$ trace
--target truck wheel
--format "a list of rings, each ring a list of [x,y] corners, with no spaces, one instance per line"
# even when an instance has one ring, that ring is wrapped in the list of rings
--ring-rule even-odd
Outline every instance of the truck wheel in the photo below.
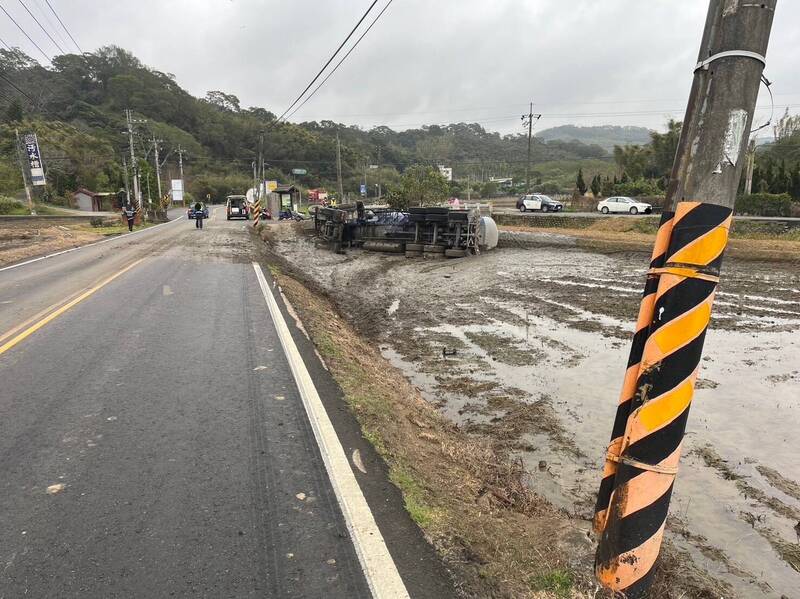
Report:
[[[447,249],[445,252],[445,256],[449,258],[461,258],[467,256],[467,251],[463,249]]]
[[[444,254],[446,248],[444,246],[436,245],[431,245],[427,244],[423,246],[423,251],[427,253],[435,253]]]
[[[408,253],[408,251],[415,252],[422,252],[424,249],[424,244],[412,243],[406,243],[405,245],[405,249]]]
[[[405,253],[405,257],[408,258],[420,258],[424,255],[422,251],[416,251],[406,250]]]

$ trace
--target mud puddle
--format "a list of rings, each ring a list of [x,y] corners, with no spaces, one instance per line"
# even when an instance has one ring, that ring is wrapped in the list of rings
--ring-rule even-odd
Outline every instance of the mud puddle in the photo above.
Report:
[[[360,252],[337,255],[316,248],[308,238],[288,236],[275,247],[291,264],[326,290],[354,323],[379,343],[382,351],[442,413],[469,432],[493,438],[521,455],[536,491],[588,526],[623,373],[647,260],[643,254],[601,254],[565,247],[499,250],[472,260],[424,262]],[[800,413],[800,275],[787,265],[729,261],[724,271],[683,451],[684,455],[673,498],[668,537],[706,571],[730,583],[742,597],[797,597],[800,584],[800,465],[796,450]]]

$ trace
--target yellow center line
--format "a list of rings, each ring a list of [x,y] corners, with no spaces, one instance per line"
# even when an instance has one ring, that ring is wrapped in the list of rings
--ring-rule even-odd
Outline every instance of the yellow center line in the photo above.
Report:
[[[88,289],[75,298],[49,314],[5,343],[0,348],[0,354],[4,353],[53,320],[115,279],[136,266],[144,260],[144,257],[132,263],[96,285]]]

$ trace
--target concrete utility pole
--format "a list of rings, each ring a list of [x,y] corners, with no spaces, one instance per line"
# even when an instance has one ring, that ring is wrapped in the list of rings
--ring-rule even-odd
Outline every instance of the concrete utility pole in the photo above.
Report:
[[[182,149],[181,145],[179,145],[177,151],[177,152],[179,156],[179,168],[180,178],[183,183],[184,178],[183,161],[183,154],[186,152]]]
[[[342,180],[341,163],[341,152],[340,141],[338,131],[336,136],[337,146],[337,176],[338,182],[339,202],[343,202],[344,200],[343,184]]]
[[[259,175],[258,182],[258,188],[257,192],[259,199],[262,194],[262,186],[264,183],[265,178],[264,167],[263,149],[264,143],[264,131],[261,131],[259,140],[258,163],[258,171]],[[267,191],[266,189],[263,189],[264,195],[266,195]]]
[[[158,197],[160,203],[162,196],[162,191],[160,171],[159,152],[159,148],[158,144],[162,142],[163,140],[156,139],[155,135],[153,135],[152,141],[154,148],[154,156],[156,169],[157,183]]]
[[[131,198],[129,185],[128,178],[128,170],[127,161],[125,156],[123,156],[124,181],[126,195],[126,203],[129,204],[131,203]]]
[[[537,120],[543,115],[539,114],[535,114],[532,112],[533,106],[533,102],[531,102],[529,108],[529,113],[522,116],[523,125],[527,125],[528,129],[527,151],[526,172],[526,193],[530,193],[530,172],[531,160],[532,138],[532,129],[534,118]]]
[[[30,215],[35,215],[36,213],[34,208],[30,186],[29,186],[24,162],[21,149],[21,143],[18,129],[15,129],[17,150],[18,159],[25,190]]]
[[[611,443],[596,513],[595,528],[602,531],[596,559],[596,576],[602,585],[631,599],[646,597],[659,553],[688,415],[729,231],[736,194],[741,176],[777,0],[755,3],[742,0],[711,0],[689,102],[667,194],[671,210],[663,217],[640,314],[649,323],[634,336],[634,349],[639,345],[640,363],[630,359],[625,384],[633,380],[631,397],[621,397],[615,425],[624,424],[624,432]],[[604,488],[611,491],[607,506],[603,505]]]
[[[143,208],[138,169],[134,149],[134,125],[146,122],[145,120],[137,119],[133,119],[131,109],[126,109],[127,132],[129,139],[129,145],[131,161],[131,166],[133,169],[133,185],[135,201],[142,212],[142,219],[145,220],[145,210]]]

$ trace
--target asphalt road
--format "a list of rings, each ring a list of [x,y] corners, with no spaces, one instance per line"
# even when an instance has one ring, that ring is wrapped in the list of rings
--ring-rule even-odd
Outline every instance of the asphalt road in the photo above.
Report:
[[[0,279],[0,597],[185,597],[366,598],[382,583],[367,576],[344,517],[251,261],[259,258],[245,222],[225,220],[220,208],[201,232],[184,219],[110,242],[3,271]],[[410,597],[448,598],[454,594],[446,572],[407,514],[379,459],[365,442],[333,383],[296,326],[289,327],[347,456],[358,448],[368,474],[352,469]]]

